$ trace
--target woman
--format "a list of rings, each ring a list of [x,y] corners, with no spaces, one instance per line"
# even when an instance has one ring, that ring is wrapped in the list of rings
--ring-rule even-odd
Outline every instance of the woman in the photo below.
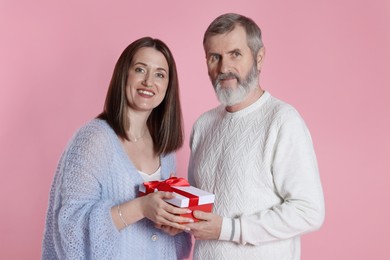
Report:
[[[174,207],[162,200],[174,197],[170,192],[157,192],[138,198],[138,186],[145,181],[167,179],[175,169],[175,159],[174,152],[183,144],[183,138],[177,74],[175,62],[169,49],[161,40],[144,37],[130,44],[121,55],[115,67],[108,91],[103,112],[96,118],[81,128],[70,142],[60,160],[51,190],[43,246],[43,259],[177,259],[187,257],[191,247],[191,239],[188,233],[182,232],[187,227],[178,224],[192,220],[178,216],[188,210]]]

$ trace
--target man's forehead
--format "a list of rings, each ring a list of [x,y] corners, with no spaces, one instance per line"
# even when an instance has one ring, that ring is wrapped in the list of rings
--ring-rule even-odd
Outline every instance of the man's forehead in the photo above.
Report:
[[[205,52],[229,52],[235,50],[235,49],[240,50],[244,50],[249,48],[247,42],[246,33],[244,29],[240,26],[236,26],[234,30],[223,34],[219,34],[208,37],[205,43]]]
[[[215,43],[211,42],[210,43],[205,45],[205,52],[208,54],[224,54],[234,52],[241,52],[248,51],[250,50],[248,45],[246,41],[236,42],[238,41],[216,41]]]

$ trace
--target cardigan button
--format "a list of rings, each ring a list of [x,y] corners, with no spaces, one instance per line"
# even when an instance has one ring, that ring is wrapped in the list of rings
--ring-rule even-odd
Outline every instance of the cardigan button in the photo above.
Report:
[[[151,240],[154,241],[156,241],[158,239],[158,235],[155,234],[151,236]]]

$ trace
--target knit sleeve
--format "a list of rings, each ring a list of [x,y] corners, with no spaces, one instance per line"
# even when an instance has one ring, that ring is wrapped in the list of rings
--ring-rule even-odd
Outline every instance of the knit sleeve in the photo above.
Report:
[[[175,236],[176,252],[177,259],[188,259],[191,252],[192,244],[192,238],[190,234],[185,232],[181,232]]]
[[[233,234],[231,236],[243,244],[251,244],[256,245],[266,242],[291,238],[317,229],[321,226],[324,220],[324,202],[317,163],[311,138],[308,130],[301,116],[297,115],[290,118],[281,124],[274,147],[274,154],[271,166],[271,169],[276,192],[282,198],[282,203],[265,210],[252,215],[242,216],[237,220],[231,221],[232,224],[236,223],[235,228],[236,232],[240,232],[240,235]],[[230,224],[226,227],[231,228]],[[225,223],[231,223],[224,220]]]
[[[57,184],[58,200],[56,203],[58,206],[58,232],[57,251],[60,255],[60,259],[115,259],[118,251],[120,233],[115,227],[111,218],[110,209],[114,203],[109,200],[102,199],[102,188],[101,181],[104,175],[108,173],[109,164],[109,142],[108,138],[103,131],[97,131],[91,127],[91,129],[85,128],[77,134],[67,149],[65,159],[59,173],[62,176]]]

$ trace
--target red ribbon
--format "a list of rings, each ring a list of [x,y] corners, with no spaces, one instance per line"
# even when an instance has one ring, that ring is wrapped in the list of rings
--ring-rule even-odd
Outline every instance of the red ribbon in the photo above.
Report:
[[[159,191],[175,192],[189,198],[189,206],[194,206],[198,205],[199,197],[190,193],[177,189],[171,186],[190,186],[190,185],[187,180],[183,178],[171,177],[170,178],[163,181],[157,181],[145,182],[144,185],[146,189],[146,190],[145,194],[154,192],[156,188]]]
[[[145,182],[144,185],[146,189],[146,193],[152,193],[156,189],[160,191],[174,192],[171,186],[190,186],[190,185],[187,180],[183,179],[185,178],[170,177],[170,178],[163,181],[157,181]]]

